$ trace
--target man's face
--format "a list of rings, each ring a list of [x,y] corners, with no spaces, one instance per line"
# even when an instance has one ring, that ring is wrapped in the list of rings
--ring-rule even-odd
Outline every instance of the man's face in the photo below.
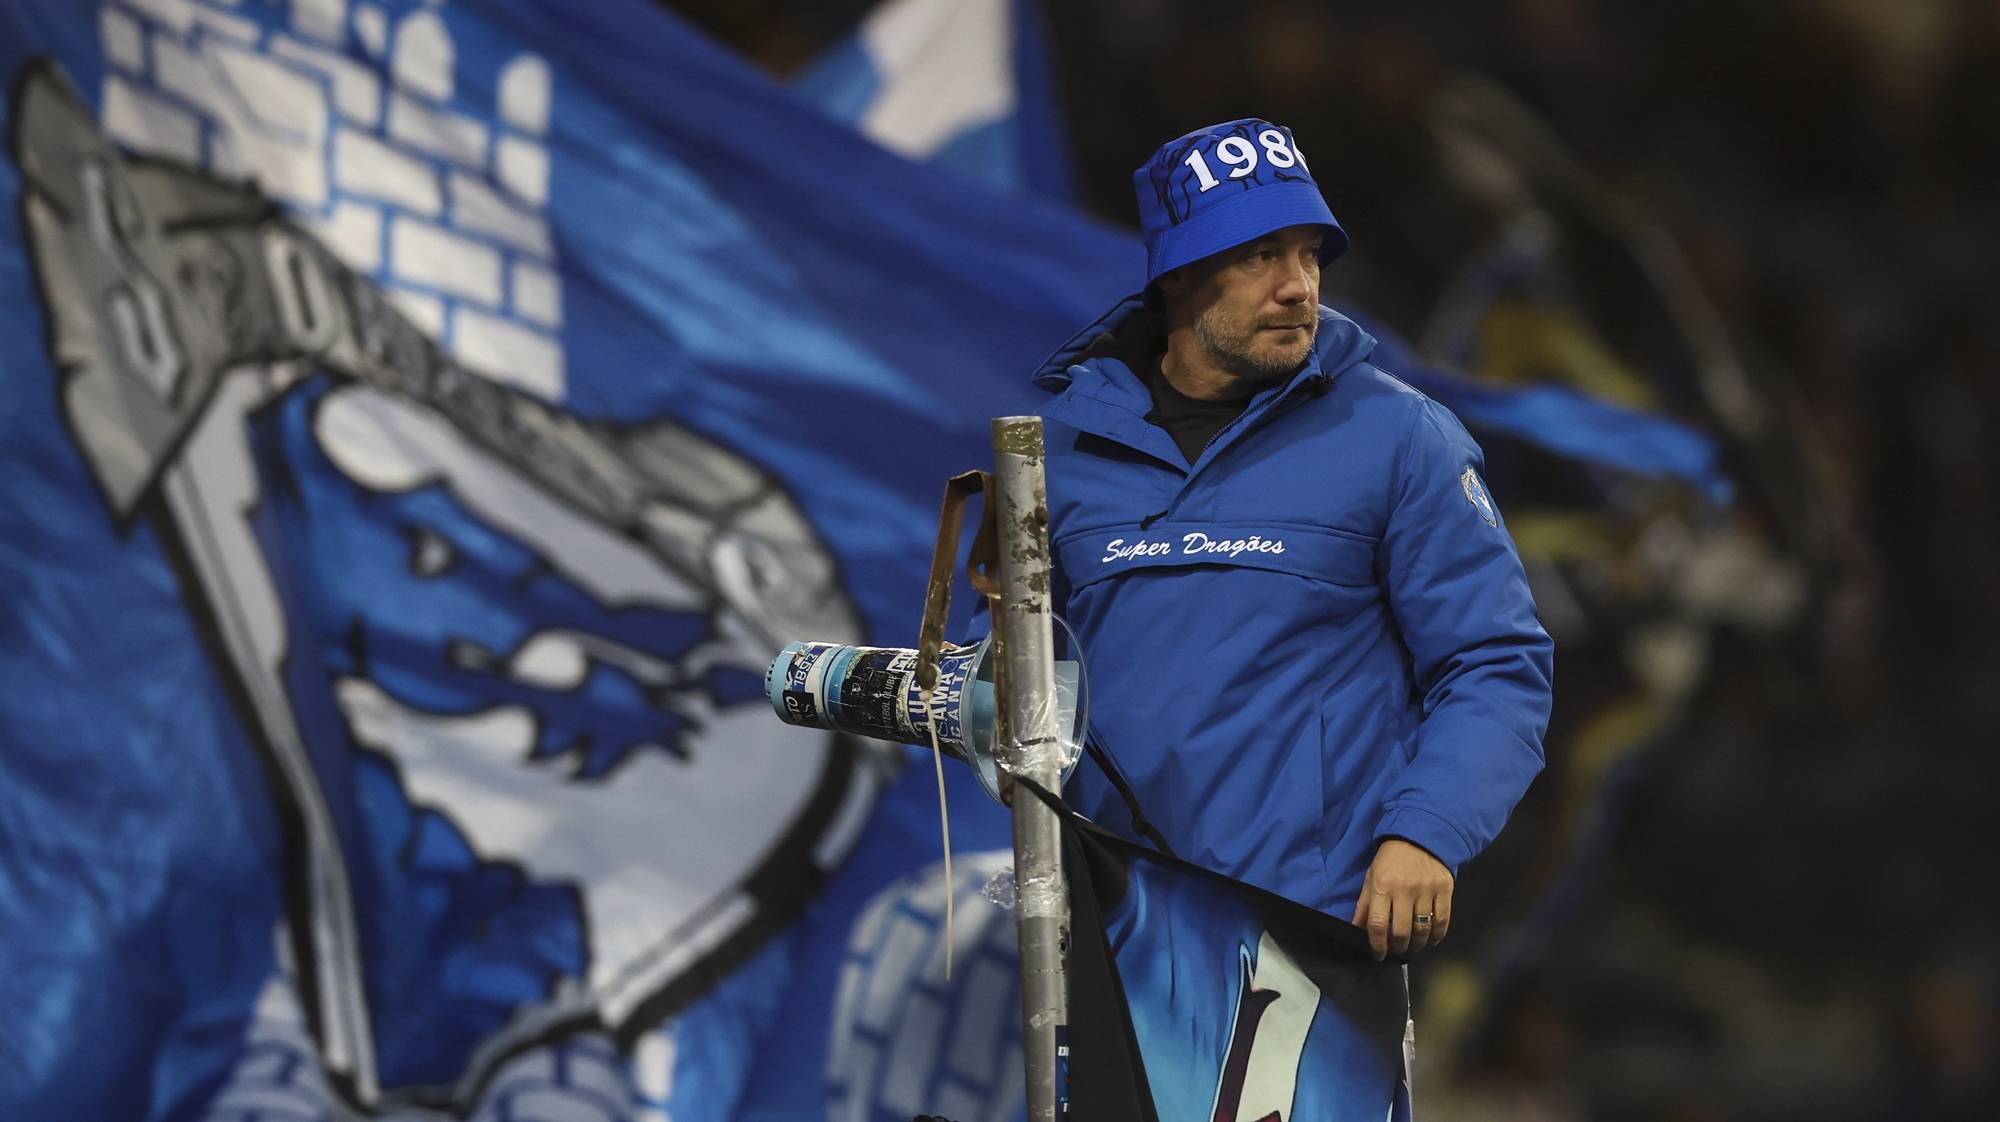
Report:
[[[1321,226],[1292,226],[1186,266],[1181,278],[1165,277],[1168,300],[1178,315],[1192,315],[1195,340],[1231,373],[1259,383],[1293,373],[1305,362],[1316,336],[1319,259],[1323,235]]]

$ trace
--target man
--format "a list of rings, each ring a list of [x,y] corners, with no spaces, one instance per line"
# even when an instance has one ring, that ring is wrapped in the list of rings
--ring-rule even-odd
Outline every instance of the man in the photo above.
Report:
[[[1093,678],[1092,724],[1153,825],[1181,857],[1366,926],[1377,957],[1421,950],[1447,935],[1457,872],[1493,838],[1541,765],[1553,659],[1515,551],[1481,479],[1481,452],[1450,412],[1368,362],[1375,340],[1317,300],[1319,271],[1348,245],[1288,130],[1254,118],[1207,127],[1167,144],[1134,174],[1149,257],[1146,287],[1067,343],[1034,377],[1055,398],[1045,408],[1051,528],[1062,610],[1078,634]],[[1102,774],[1083,768],[1070,789],[1079,810],[1116,826],[1127,809]]]

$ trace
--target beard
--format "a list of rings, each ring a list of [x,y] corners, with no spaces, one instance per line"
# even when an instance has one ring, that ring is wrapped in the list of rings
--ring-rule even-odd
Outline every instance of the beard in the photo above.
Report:
[[[1212,306],[1204,311],[1193,326],[1196,338],[1231,375],[1256,383],[1268,382],[1294,373],[1304,364],[1316,339],[1317,309],[1304,321],[1305,331],[1300,339],[1277,345],[1264,339],[1260,329],[1265,326]]]

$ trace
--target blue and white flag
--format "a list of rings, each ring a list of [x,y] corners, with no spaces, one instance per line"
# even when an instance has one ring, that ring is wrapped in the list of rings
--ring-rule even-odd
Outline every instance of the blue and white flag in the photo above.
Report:
[[[1503,384],[1427,359],[1393,331],[1358,313],[1355,317],[1379,340],[1373,361],[1449,407],[1491,452],[1501,452],[1501,443],[1521,442],[1565,461],[1646,477],[1674,480],[1694,490],[1707,502],[1723,508],[1735,498],[1735,482],[1725,468],[1721,445],[1710,435],[1663,415],[1612,403],[1568,387],[1549,383]]]
[[[826,53],[794,81],[794,88],[823,110],[897,153],[948,168],[1004,192],[1029,192],[1070,200],[1076,191],[1053,80],[1043,14],[1035,0],[886,0],[869,13],[856,32]]]
[[[484,1118],[600,1119],[1007,1118],[1020,1099],[1011,922],[977,893],[1005,858],[1006,821],[955,771],[958,882],[941,880],[929,775],[857,744],[778,725],[759,696],[762,664],[793,637],[906,643],[914,631],[942,476],[987,460],[987,418],[1033,406],[1022,371],[1128,287],[1141,262],[1130,241],[1048,207],[1013,206],[863,141],[642,0],[464,5],[368,0],[12,0],[0,5],[0,74],[7,82],[0,232],[0,585],[7,589],[0,660],[0,1117],[153,1119]],[[960,895],[955,974],[941,978],[944,892]]]
[[[1374,959],[1363,929],[1285,899],[1120,839],[1059,808],[1063,821],[1065,869],[1070,881],[1072,943],[1068,961],[1070,1114],[1100,1122],[1379,1122],[1407,1122],[1411,1115],[1409,1073],[1414,1037],[1404,965]]]

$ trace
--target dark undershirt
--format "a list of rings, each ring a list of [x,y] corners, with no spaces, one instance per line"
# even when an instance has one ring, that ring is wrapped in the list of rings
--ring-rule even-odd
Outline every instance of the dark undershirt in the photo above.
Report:
[[[1173,439],[1188,463],[1192,465],[1213,438],[1246,410],[1249,396],[1217,401],[1190,398],[1173,387],[1161,371],[1160,356],[1156,355],[1147,370],[1146,382],[1155,407],[1144,419],[1166,431]]]

